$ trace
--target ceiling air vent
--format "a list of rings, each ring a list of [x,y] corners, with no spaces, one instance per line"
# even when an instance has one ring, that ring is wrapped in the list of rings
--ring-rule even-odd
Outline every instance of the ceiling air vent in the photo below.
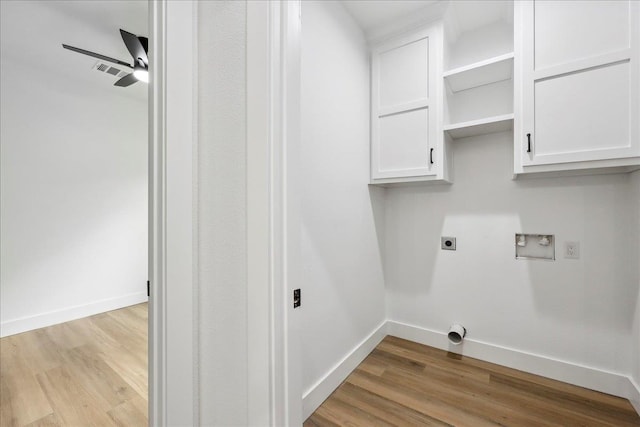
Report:
[[[105,71],[109,74],[116,76],[120,73],[120,70],[114,67],[109,67],[109,69]]]
[[[112,66],[103,62],[99,61],[94,65],[93,69],[119,78],[123,77],[129,73],[128,71],[124,71],[118,68]]]

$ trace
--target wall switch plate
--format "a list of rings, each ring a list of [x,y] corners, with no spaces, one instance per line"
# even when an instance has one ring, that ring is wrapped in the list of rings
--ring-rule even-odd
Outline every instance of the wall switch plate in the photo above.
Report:
[[[441,249],[446,250],[451,250],[455,251],[456,249],[456,238],[454,237],[441,237]]]
[[[295,289],[293,292],[293,308],[297,308],[300,307],[301,303],[301,290],[299,289]]]
[[[580,257],[580,246],[579,242],[572,242],[569,241],[565,242],[565,249],[564,258],[569,259],[579,259]]]

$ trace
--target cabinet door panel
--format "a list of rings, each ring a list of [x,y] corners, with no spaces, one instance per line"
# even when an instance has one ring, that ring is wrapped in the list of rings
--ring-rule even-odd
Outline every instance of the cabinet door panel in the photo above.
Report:
[[[555,164],[554,170],[563,170],[563,164],[580,163],[582,168],[598,167],[608,161],[619,161],[628,164],[640,156],[640,84],[640,3],[634,0],[594,1],[587,0],[565,1],[534,1],[517,2],[515,6],[520,26],[516,33],[516,52],[519,86],[515,93],[516,106],[521,108],[522,117],[516,119],[516,169]]]
[[[435,83],[441,70],[441,63],[438,59],[442,41],[440,28],[435,26],[419,30],[385,42],[372,49],[372,109],[371,172],[372,182],[409,179],[414,180],[434,180],[442,170],[442,138],[438,138],[439,131],[438,108],[443,108],[439,104],[442,100]]]
[[[534,53],[535,69],[544,68],[599,55],[630,47],[629,1],[611,0],[601,1],[535,1],[534,6],[534,26],[535,40]]]
[[[535,118],[534,143],[535,156],[541,163],[562,160],[556,156],[574,152],[582,160],[592,160],[602,158],[601,150],[629,147],[630,89],[629,61],[610,66],[539,81],[535,83]]]
[[[379,57],[379,70],[380,74],[379,85],[380,94],[378,107],[382,109],[405,104],[428,98],[428,57],[429,49],[427,37],[402,46],[396,47],[381,53]]]
[[[420,173],[427,166],[429,161],[427,152],[429,133],[429,126],[428,108],[395,114],[379,118],[379,133],[380,137],[379,146],[379,173],[381,177],[390,172],[395,176],[414,176],[416,172]]]

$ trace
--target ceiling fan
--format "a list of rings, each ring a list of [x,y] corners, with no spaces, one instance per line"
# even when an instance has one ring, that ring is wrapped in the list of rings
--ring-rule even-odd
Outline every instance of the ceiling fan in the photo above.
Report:
[[[138,81],[148,82],[148,59],[147,55],[148,49],[148,39],[145,37],[137,36],[124,30],[120,29],[120,33],[125,44],[133,59],[133,64],[83,49],[63,44],[63,48],[79,53],[97,58],[106,61],[130,68],[134,71],[126,75],[115,82],[114,86],[126,87]]]

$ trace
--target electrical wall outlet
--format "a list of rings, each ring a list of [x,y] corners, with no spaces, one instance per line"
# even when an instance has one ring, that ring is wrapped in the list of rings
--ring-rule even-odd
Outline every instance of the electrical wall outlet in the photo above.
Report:
[[[569,259],[579,259],[580,257],[580,246],[579,242],[573,242],[567,241],[569,242],[565,242],[565,249],[564,258]]]
[[[441,237],[441,249],[446,250],[456,250],[456,238],[454,237]]]

